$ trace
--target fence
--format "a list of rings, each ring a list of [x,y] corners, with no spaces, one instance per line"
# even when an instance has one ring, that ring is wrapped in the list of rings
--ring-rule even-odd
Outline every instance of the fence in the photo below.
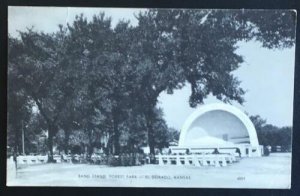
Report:
[[[214,167],[226,166],[237,161],[237,157],[231,154],[199,154],[201,155],[195,154],[189,154],[191,155],[183,154],[175,154],[171,155],[157,155],[158,159],[158,164],[161,165],[191,165],[199,167],[204,166],[216,166]]]

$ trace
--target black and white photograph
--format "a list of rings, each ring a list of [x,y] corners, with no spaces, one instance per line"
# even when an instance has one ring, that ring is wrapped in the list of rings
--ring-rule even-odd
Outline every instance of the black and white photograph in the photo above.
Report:
[[[285,9],[212,9],[65,7],[8,6],[7,108],[6,186],[65,187],[132,187],[275,189],[291,189],[292,149],[296,28],[296,11]]]

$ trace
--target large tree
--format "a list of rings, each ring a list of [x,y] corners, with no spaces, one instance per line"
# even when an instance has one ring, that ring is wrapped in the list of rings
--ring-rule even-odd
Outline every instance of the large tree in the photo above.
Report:
[[[50,34],[38,33],[29,28],[27,32],[20,32],[21,40],[10,38],[11,42],[16,43],[9,48],[9,56],[8,67],[13,68],[15,73],[15,76],[9,73],[8,77],[14,80],[14,82],[22,86],[22,91],[29,97],[31,102],[38,108],[38,111],[43,117],[46,122],[48,129],[48,148],[50,152],[50,161],[52,160],[53,150],[53,138],[59,129],[59,123],[61,112],[63,111],[65,103],[68,102],[69,91],[65,88],[64,84],[65,74],[62,66],[68,63],[64,56],[65,51],[64,44],[65,32],[61,30],[55,34]],[[9,84],[9,89],[11,85]]]
[[[131,98],[133,86],[139,85],[135,81],[135,64],[136,59],[132,56],[131,44],[132,40],[135,36],[133,29],[127,21],[120,21],[113,29],[111,26],[111,18],[106,18],[103,13],[98,14],[93,17],[92,21],[88,21],[83,15],[77,17],[73,24],[68,26],[69,35],[68,42],[68,53],[72,63],[72,67],[79,76],[76,84],[77,89],[81,89],[78,94],[81,96],[80,103],[81,113],[84,114],[80,124],[86,128],[84,128],[91,136],[95,128],[108,132],[109,138],[109,143],[112,153],[119,154],[120,148],[120,126],[129,116],[128,112],[134,104]],[[94,119],[98,116],[97,125],[94,124]],[[98,122],[101,117],[103,122]]]
[[[7,132],[7,142],[8,146],[13,148],[15,152],[22,153],[22,130],[24,131],[26,126],[29,124],[31,118],[32,112],[32,106],[33,104],[28,96],[22,87],[22,84],[18,83],[16,79],[18,78],[18,72],[16,69],[16,64],[12,63],[13,56],[9,56],[9,60],[8,75],[9,75],[8,80],[8,92],[7,90],[8,104],[9,106],[7,110],[8,123]],[[18,41],[10,38],[8,43],[9,55],[11,55],[11,49],[18,46]]]
[[[268,11],[222,10],[181,10],[177,9],[161,10],[153,9],[142,13],[138,17],[139,23],[136,34],[139,38],[138,45],[139,60],[141,61],[142,67],[140,74],[140,89],[139,102],[144,105],[144,111],[148,124],[148,141],[151,153],[154,153],[153,130],[154,109],[157,103],[157,99],[160,93],[164,91],[171,93],[175,89],[183,87],[188,82],[191,86],[191,93],[189,102],[192,107],[202,104],[204,99],[210,94],[225,102],[236,101],[240,103],[244,102],[243,96],[245,91],[239,86],[240,82],[237,78],[233,76],[233,71],[237,69],[243,61],[243,57],[236,54],[237,44],[241,41],[257,40],[261,42],[263,47],[274,48],[279,48],[290,47],[294,44],[295,34],[295,13],[291,11]]]
[[[110,78],[108,74],[111,55],[109,42],[110,44],[112,40],[113,32],[110,25],[111,21],[109,18],[105,18],[103,13],[98,15],[94,16],[92,21],[88,22],[86,18],[82,15],[76,16],[75,21],[67,26],[67,36],[65,46],[66,44],[67,51],[66,55],[70,62],[66,68],[68,71],[68,77],[71,79],[69,85],[75,95],[71,100],[69,115],[66,116],[66,120],[74,122],[77,127],[76,130],[80,129],[86,134],[89,141],[88,144],[88,153],[92,152],[93,143],[95,143],[95,138],[98,138],[108,127],[102,126],[105,121],[110,128],[112,123],[108,120],[111,113],[111,103],[108,97],[109,91],[111,90],[108,82]],[[65,132],[65,136],[71,135],[67,128],[70,123],[66,123]],[[75,127],[68,127],[72,130]]]

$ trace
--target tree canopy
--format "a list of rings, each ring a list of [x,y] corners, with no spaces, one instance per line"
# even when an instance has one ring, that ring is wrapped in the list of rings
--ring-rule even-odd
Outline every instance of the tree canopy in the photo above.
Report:
[[[254,125],[257,132],[258,139],[260,144],[266,146],[271,146],[273,147],[277,146],[281,146],[283,151],[284,150],[291,151],[292,139],[292,127],[289,126],[279,127],[267,123],[267,121],[260,116],[258,115],[254,115],[256,116],[250,116],[250,118]]]
[[[9,138],[19,138],[20,122],[28,123],[33,115],[32,108],[36,108],[47,128],[48,134],[48,148],[52,156],[53,140],[60,130],[64,130],[64,144],[67,151],[70,136],[75,130],[85,134],[88,139],[89,153],[103,135],[108,137],[107,147],[110,153],[120,154],[122,143],[132,149],[148,144],[150,148],[150,152],[154,154],[154,148],[161,148],[167,145],[172,134],[168,134],[168,128],[163,118],[163,111],[157,108],[158,96],[165,91],[172,94],[174,90],[184,87],[188,82],[191,86],[190,106],[195,107],[199,104],[210,94],[225,102],[236,101],[243,104],[245,91],[241,88],[239,79],[233,75],[233,71],[238,70],[244,58],[236,53],[238,41],[258,40],[265,48],[285,48],[293,46],[295,39],[295,13],[291,11],[279,10],[275,11],[231,10],[194,10],[172,9],[151,9],[141,13],[137,16],[138,26],[132,26],[129,21],[119,21],[116,26],[112,28],[111,19],[104,16],[104,12],[94,16],[89,22],[83,15],[77,16],[72,24],[65,26],[60,25],[56,33],[47,34],[30,29],[20,33],[20,38],[9,37],[8,48],[8,93],[9,97],[8,122]]]

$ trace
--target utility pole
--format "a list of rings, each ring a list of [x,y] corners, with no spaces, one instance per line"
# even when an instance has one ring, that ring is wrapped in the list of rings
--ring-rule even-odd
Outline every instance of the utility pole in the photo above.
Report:
[[[25,155],[25,148],[24,135],[23,121],[22,119],[22,145],[23,155]]]

